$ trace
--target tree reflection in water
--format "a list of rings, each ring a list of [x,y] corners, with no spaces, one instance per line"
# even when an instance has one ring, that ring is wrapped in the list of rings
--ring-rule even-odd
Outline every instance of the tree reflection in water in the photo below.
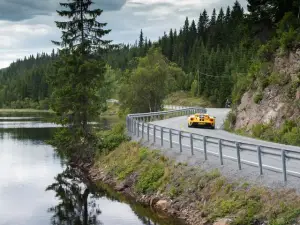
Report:
[[[63,172],[59,174],[55,177],[55,182],[51,185],[46,188],[46,191],[54,191],[58,200],[58,204],[47,211],[54,214],[51,220],[51,224],[56,225],[100,225],[102,224],[97,218],[101,211],[96,203],[95,198],[103,197],[101,192],[94,193],[92,189],[83,183],[82,174],[74,168],[67,166]],[[88,198],[91,193],[91,198]]]

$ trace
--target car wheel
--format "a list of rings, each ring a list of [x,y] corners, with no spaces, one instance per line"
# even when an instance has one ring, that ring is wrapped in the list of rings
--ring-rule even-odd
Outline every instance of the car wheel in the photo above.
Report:
[[[215,125],[213,125],[212,124],[211,129],[215,129]]]
[[[188,127],[193,127],[193,124],[191,123],[192,124],[188,123]]]

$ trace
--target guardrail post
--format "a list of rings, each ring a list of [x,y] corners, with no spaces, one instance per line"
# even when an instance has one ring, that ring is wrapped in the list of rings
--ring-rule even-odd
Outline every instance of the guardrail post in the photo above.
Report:
[[[209,159],[207,157],[207,148],[206,143],[207,139],[206,141],[207,137],[205,135],[203,138],[203,142],[204,156],[205,160]]]
[[[144,137],[144,121],[142,124],[142,140]]]
[[[141,122],[137,121],[137,137],[141,136],[140,135],[139,127],[140,123]]]
[[[161,133],[160,137],[161,135],[161,146],[163,146],[163,134],[164,128],[162,126],[160,131]]]
[[[282,150],[282,169],[284,182],[288,181],[287,180],[287,175],[286,160],[286,150]]]
[[[220,162],[222,166],[223,164],[223,160],[222,147],[222,141],[223,140],[219,139],[219,152]]]
[[[150,136],[149,132],[150,134],[149,129],[149,124],[147,122],[147,140],[149,143],[150,137],[148,136]]]
[[[172,129],[169,129],[169,136],[170,148],[172,148]]]
[[[263,171],[262,160],[261,150],[261,146],[259,146],[257,147],[258,161],[260,171],[260,175],[263,175]]]
[[[180,130],[179,132],[179,142],[180,152],[182,152],[182,135]]]
[[[237,155],[238,167],[240,171],[241,169],[241,164],[240,149],[240,145],[237,141],[236,146]]]
[[[155,144],[156,141],[156,125],[153,126],[153,131],[154,137],[153,138]]]
[[[134,118],[133,123],[133,132],[135,136],[136,134],[136,120]]]
[[[190,142],[191,150],[191,154],[194,155],[193,141],[193,135],[194,134],[190,133]]]

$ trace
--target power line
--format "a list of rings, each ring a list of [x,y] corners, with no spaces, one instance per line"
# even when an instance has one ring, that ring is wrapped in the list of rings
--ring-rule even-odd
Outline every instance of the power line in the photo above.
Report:
[[[224,76],[212,75],[201,72],[198,71],[198,74],[201,74],[208,77],[223,78],[227,78],[228,79],[232,77],[228,76]],[[236,73],[239,74],[248,74],[246,73]]]

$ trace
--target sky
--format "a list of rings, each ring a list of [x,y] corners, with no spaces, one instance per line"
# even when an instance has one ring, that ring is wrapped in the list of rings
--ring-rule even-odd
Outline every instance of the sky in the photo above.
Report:
[[[198,20],[200,12],[206,9],[211,14],[213,7],[218,10],[222,7],[232,6],[235,0],[94,0],[95,4],[94,7],[100,8],[104,11],[98,20],[107,23],[106,28],[113,30],[104,39],[113,40],[114,43],[133,43],[138,39],[141,29],[146,37],[152,40],[157,40],[159,36],[162,36],[164,31],[168,32],[170,28],[179,29],[183,25],[185,18]],[[0,0],[0,68],[5,68],[12,62],[38,52],[45,52],[50,53],[55,46],[51,43],[51,40],[60,40],[61,31],[55,25],[55,21],[62,20],[57,15],[56,10],[59,9],[59,1],[64,2],[67,0]],[[241,5],[246,9],[246,0],[240,0]]]

